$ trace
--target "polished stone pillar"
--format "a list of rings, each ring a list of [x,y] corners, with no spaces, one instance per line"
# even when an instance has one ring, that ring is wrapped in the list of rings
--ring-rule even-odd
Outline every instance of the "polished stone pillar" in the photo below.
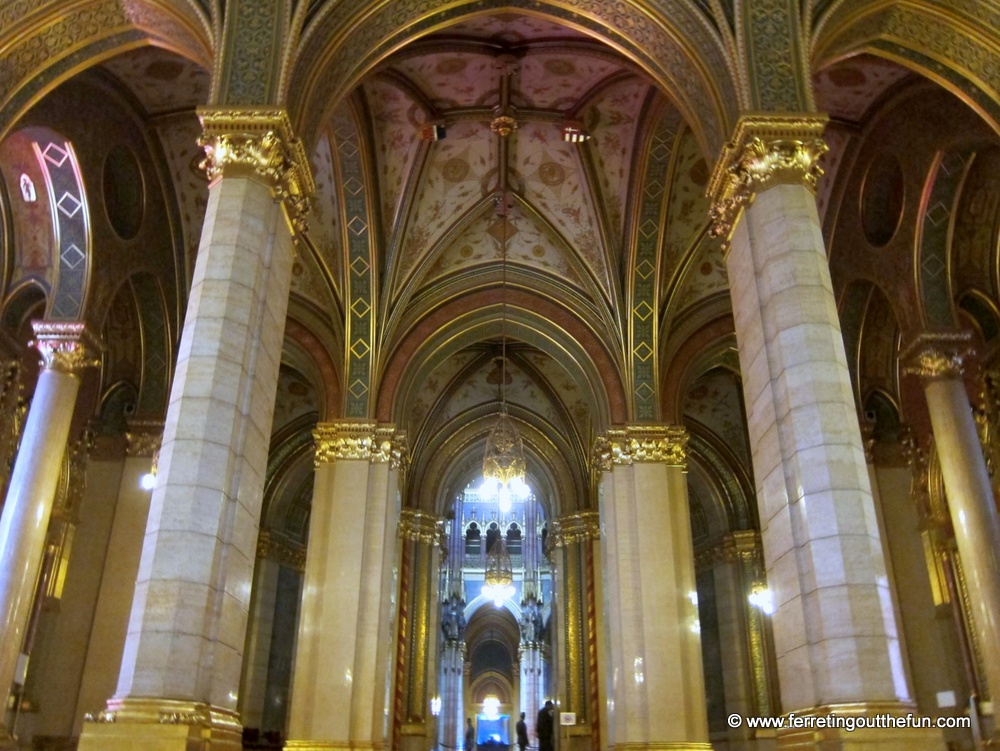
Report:
[[[392,427],[360,422],[321,423],[316,430],[316,470],[292,695],[287,749],[327,750],[383,747],[389,740],[395,647],[396,574],[397,542],[403,468],[406,456],[405,441]]]
[[[103,709],[108,698],[115,690],[120,669],[148,515],[151,491],[142,487],[142,476],[154,472],[163,432],[163,422],[133,420],[128,424],[126,456],[121,470],[113,519],[95,608],[92,632],[81,682],[77,721],[81,723],[85,715],[95,716]]]
[[[686,432],[682,429],[647,424],[607,431],[595,444],[595,462],[600,470],[599,501],[602,532],[601,543],[608,645],[608,727],[603,746],[613,749],[709,749],[707,719],[686,473]]]
[[[825,118],[760,115],[742,118],[711,179],[714,231],[731,242],[726,255],[741,366],[767,576],[776,607],[772,622],[784,712],[874,715],[883,712],[905,713],[914,710],[903,666],[855,404],[814,194]],[[779,748],[810,748],[821,746],[880,748],[943,748],[940,731],[812,731],[779,733]]]
[[[432,746],[436,730],[431,713],[431,700],[437,689],[436,663],[440,609],[436,594],[441,564],[440,547],[445,541],[445,520],[413,509],[402,509],[399,522],[399,533],[403,550],[401,571],[400,600],[397,621],[397,654],[393,656],[395,667],[394,723],[399,734],[397,746],[403,751],[422,751]]]
[[[555,601],[559,603],[559,662],[562,675],[558,711],[576,713],[577,725],[568,729],[564,737],[571,749],[601,745],[593,737],[598,716],[596,709],[596,651],[591,649],[595,641],[594,586],[590,545],[600,536],[600,520],[598,511],[585,511],[562,516],[552,521],[549,540],[557,572]]]
[[[457,749],[464,737],[463,668],[465,660],[465,643],[457,640],[446,640],[442,647],[439,691],[442,702],[438,737],[440,746],[445,749]]]
[[[303,207],[303,186],[309,182],[305,152],[294,138],[284,110],[202,111],[210,186],[208,205],[182,332],[153,493],[117,691],[99,722],[86,725],[79,748],[109,750],[144,748],[175,749],[240,748],[241,730],[236,711],[259,519],[293,259],[291,228]]]
[[[1000,697],[1000,520],[962,373],[962,360],[970,351],[969,336],[961,334],[938,333],[921,335],[901,357],[911,363],[909,371],[922,377],[936,448],[938,453],[950,515],[970,597],[973,624],[978,637],[986,681],[995,708]]]
[[[697,559],[699,570],[710,573],[714,588],[718,626],[718,634],[726,714],[736,713],[744,717],[767,717],[779,714],[772,677],[773,649],[770,645],[768,614],[762,606],[751,604],[750,596],[755,593],[762,596],[768,592],[763,574],[763,558],[759,533],[751,530],[729,532],[713,547],[700,552]],[[744,725],[728,729],[728,742],[731,749],[767,748],[768,743],[773,744],[774,730],[759,732]]]
[[[93,358],[97,350],[83,323],[73,322],[38,321],[33,323],[35,338],[33,344],[42,356],[42,367],[27,416],[0,521],[0,634],[0,695],[6,708],[10,687],[14,681],[28,624],[37,581],[44,554],[45,541],[80,383],[79,374],[83,368],[98,364]],[[0,723],[0,746],[9,741],[7,730]]]

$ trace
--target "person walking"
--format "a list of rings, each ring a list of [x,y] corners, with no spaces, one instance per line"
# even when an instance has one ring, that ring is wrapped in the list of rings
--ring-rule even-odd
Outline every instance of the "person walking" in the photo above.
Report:
[[[467,718],[467,725],[465,733],[464,747],[464,751],[473,751],[476,747],[476,736],[475,729],[473,726],[471,718]]]
[[[539,751],[554,751],[554,703],[549,699],[539,711],[536,723],[536,732],[539,742]]]
[[[521,712],[520,717],[516,725],[516,734],[519,751],[525,751],[529,741],[527,727],[525,719],[525,712]]]

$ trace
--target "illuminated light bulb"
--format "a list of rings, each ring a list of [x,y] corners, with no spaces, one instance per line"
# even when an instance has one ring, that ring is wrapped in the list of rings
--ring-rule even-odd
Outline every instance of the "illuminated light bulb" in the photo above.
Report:
[[[501,513],[505,514],[510,512],[512,506],[511,495],[511,491],[508,485],[504,484],[499,488],[498,497],[499,509]]]
[[[145,473],[140,478],[140,485],[142,489],[149,491],[155,487],[156,479],[155,474],[149,473]]]

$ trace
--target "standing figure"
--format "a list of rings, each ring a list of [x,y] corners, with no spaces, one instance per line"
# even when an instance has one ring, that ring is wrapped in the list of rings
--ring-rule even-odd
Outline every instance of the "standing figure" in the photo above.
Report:
[[[471,718],[467,718],[467,725],[465,733],[464,751],[474,751],[476,744],[476,736],[475,729],[473,726]]]
[[[524,751],[528,745],[528,733],[525,718],[525,712],[520,712],[520,718],[516,724],[516,734],[519,751]]]
[[[554,747],[554,703],[549,699],[539,711],[536,724],[536,732],[539,742],[539,751],[553,751]]]

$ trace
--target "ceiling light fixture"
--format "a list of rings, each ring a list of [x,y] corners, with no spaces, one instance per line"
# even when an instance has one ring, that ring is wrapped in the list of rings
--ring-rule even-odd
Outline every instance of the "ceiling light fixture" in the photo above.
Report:
[[[570,143],[582,143],[587,141],[591,138],[591,134],[583,127],[582,123],[575,121],[567,121],[563,126],[563,141]]]
[[[512,489],[525,487],[526,465],[522,440],[507,411],[506,396],[506,268],[510,202],[507,187],[507,137],[516,130],[517,125],[509,110],[510,96],[510,79],[518,67],[512,58],[503,57],[498,60],[497,68],[500,73],[500,100],[492,126],[498,137],[499,184],[495,201],[498,215],[501,220],[501,310],[500,407],[496,422],[487,437],[483,465],[484,486],[496,487],[501,514],[510,512]]]

